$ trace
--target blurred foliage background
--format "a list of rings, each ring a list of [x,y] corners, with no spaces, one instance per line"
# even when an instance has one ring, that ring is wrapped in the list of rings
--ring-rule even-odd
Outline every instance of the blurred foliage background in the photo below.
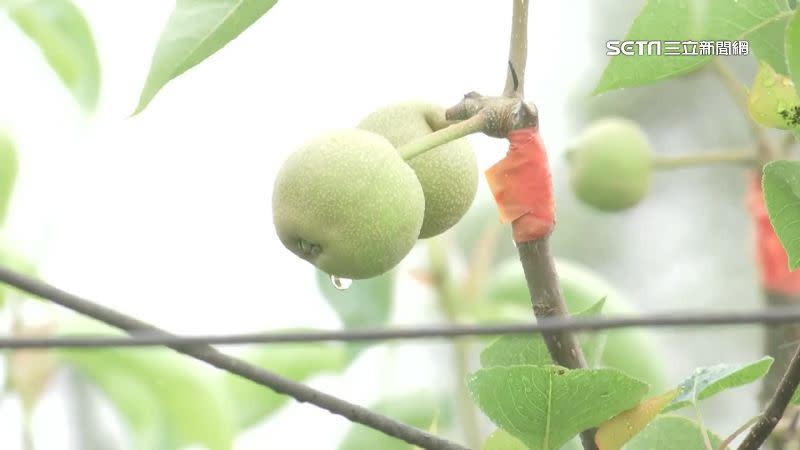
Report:
[[[352,0],[331,5],[321,1],[284,1],[226,48],[167,87],[142,114],[130,118],[157,38],[172,6],[153,0],[125,6],[87,0],[74,3],[87,20],[55,21],[72,3],[39,0],[39,15],[0,17],[0,122],[18,145],[21,169],[1,250],[22,254],[43,278],[180,333],[202,333],[434,323],[467,319],[450,311],[428,276],[438,251],[452,279],[463,281],[487,224],[497,232],[495,263],[516,258],[508,227],[500,226],[485,183],[463,223],[430,246],[424,241],[391,276],[357,283],[348,291],[336,292],[311,267],[284,251],[272,230],[269,199],[275,170],[292,149],[318,130],[350,126],[379,105],[407,98],[424,98],[450,106],[469,90],[497,94],[504,76],[510,5],[476,1],[406,2],[395,6]],[[647,201],[621,214],[598,213],[579,203],[569,189],[563,151],[588,122],[618,114],[640,122],[660,154],[747,147],[751,140],[745,120],[713,73],[705,70],[658,85],[588,97],[606,63],[605,41],[621,38],[644,2],[564,2],[533,1],[528,82],[530,97],[538,104],[556,183],[558,225],[552,241],[556,257],[584,264],[627,297],[641,311],[751,308],[761,304],[744,201],[745,169],[730,166],[659,171]],[[161,349],[8,353],[2,368],[11,389],[0,405],[0,447],[14,449],[178,448],[202,442],[211,448],[408,449],[306,405],[299,405]],[[236,348],[230,350],[273,370],[425,428],[435,420],[440,433],[460,440],[469,435],[458,378],[465,368],[474,368],[483,339],[456,345],[441,341],[397,343],[371,346],[311,345]],[[760,327],[654,330],[666,383],[677,384],[698,366],[755,360],[763,354]],[[12,293],[2,314],[8,332],[50,334],[95,329],[67,313]],[[707,426],[724,434],[756,413],[756,385],[704,402],[702,414]],[[473,140],[482,171],[498,159],[506,144],[476,136]],[[752,79],[757,65],[751,57],[726,58],[745,83]],[[494,428],[482,418],[477,433],[484,437]],[[440,36],[458,36],[443,53]],[[483,295],[468,283],[464,295]]]

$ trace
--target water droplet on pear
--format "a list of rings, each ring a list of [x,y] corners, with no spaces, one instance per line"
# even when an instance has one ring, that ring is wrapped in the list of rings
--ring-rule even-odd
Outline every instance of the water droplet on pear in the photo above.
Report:
[[[330,278],[332,284],[336,289],[341,290],[347,290],[351,286],[353,281],[351,279],[338,277],[334,275],[331,275]]]

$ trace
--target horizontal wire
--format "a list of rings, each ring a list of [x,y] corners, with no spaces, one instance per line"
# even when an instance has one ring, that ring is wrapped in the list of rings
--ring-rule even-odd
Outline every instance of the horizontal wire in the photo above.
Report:
[[[469,450],[467,447],[398,421],[387,416],[282,376],[269,370],[252,364],[221,352],[210,345],[178,343],[174,341],[168,347],[176,351],[222,370],[249,380],[268,388],[277,393],[289,396],[301,403],[307,403],[335,414],[426,450]],[[6,284],[27,293],[120,329],[132,334],[146,334],[154,337],[161,336],[172,339],[174,335],[155,326],[102,305],[60,289],[45,282],[14,271],[0,265],[0,285]]]
[[[639,327],[682,327],[760,324],[774,325],[800,322],[800,307],[783,306],[751,310],[720,312],[676,312],[648,314],[633,317],[559,318],[541,320],[537,323],[467,325],[434,325],[403,328],[382,328],[297,332],[274,332],[219,335],[201,335],[189,336],[154,334],[134,330],[130,336],[77,335],[44,337],[0,337],[0,349],[45,348],[85,348],[161,346],[194,344],[225,345],[292,343],[337,341],[342,342],[399,340],[466,337],[471,336],[492,336],[571,331],[595,331]]]

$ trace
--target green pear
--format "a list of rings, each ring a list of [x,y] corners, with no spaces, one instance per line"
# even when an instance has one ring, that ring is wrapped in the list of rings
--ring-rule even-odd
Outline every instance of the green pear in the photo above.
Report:
[[[640,202],[650,190],[653,152],[647,137],[636,122],[621,118],[605,118],[590,124],[573,143],[567,154],[570,167],[570,180],[571,186],[577,197],[587,204],[603,211],[617,211],[629,208]]]
[[[423,222],[425,202],[422,188],[413,171],[402,159],[389,141],[378,134],[358,129],[342,129],[321,134],[305,143],[285,161],[276,178],[272,200],[273,218],[278,236],[286,248],[330,275],[342,278],[361,279],[377,276],[393,268],[408,254],[416,242]]]
[[[422,186],[425,198],[425,215],[419,238],[423,239],[435,236],[447,230],[457,223],[470,207],[477,191],[478,178],[478,167],[473,149],[465,137],[436,147],[407,161],[416,174]],[[395,147],[399,147],[433,132],[435,127],[435,123],[444,120],[444,109],[434,104],[420,101],[407,101],[386,106],[370,114],[359,123],[358,128],[374,132],[386,137]]]

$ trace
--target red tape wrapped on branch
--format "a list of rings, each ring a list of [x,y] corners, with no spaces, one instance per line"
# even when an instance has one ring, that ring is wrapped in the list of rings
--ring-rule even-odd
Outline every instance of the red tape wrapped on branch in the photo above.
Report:
[[[518,243],[539,239],[549,235],[555,226],[555,209],[551,176],[546,151],[537,127],[513,130],[506,136],[510,142],[510,147],[505,157],[486,171],[485,175],[496,202],[502,223],[511,223],[514,241]]]
[[[790,296],[800,296],[800,271],[789,271],[788,256],[775,232],[769,219],[762,192],[762,186],[760,174],[753,174],[750,179],[746,201],[751,216],[755,223],[756,258],[763,288],[768,292]]]

